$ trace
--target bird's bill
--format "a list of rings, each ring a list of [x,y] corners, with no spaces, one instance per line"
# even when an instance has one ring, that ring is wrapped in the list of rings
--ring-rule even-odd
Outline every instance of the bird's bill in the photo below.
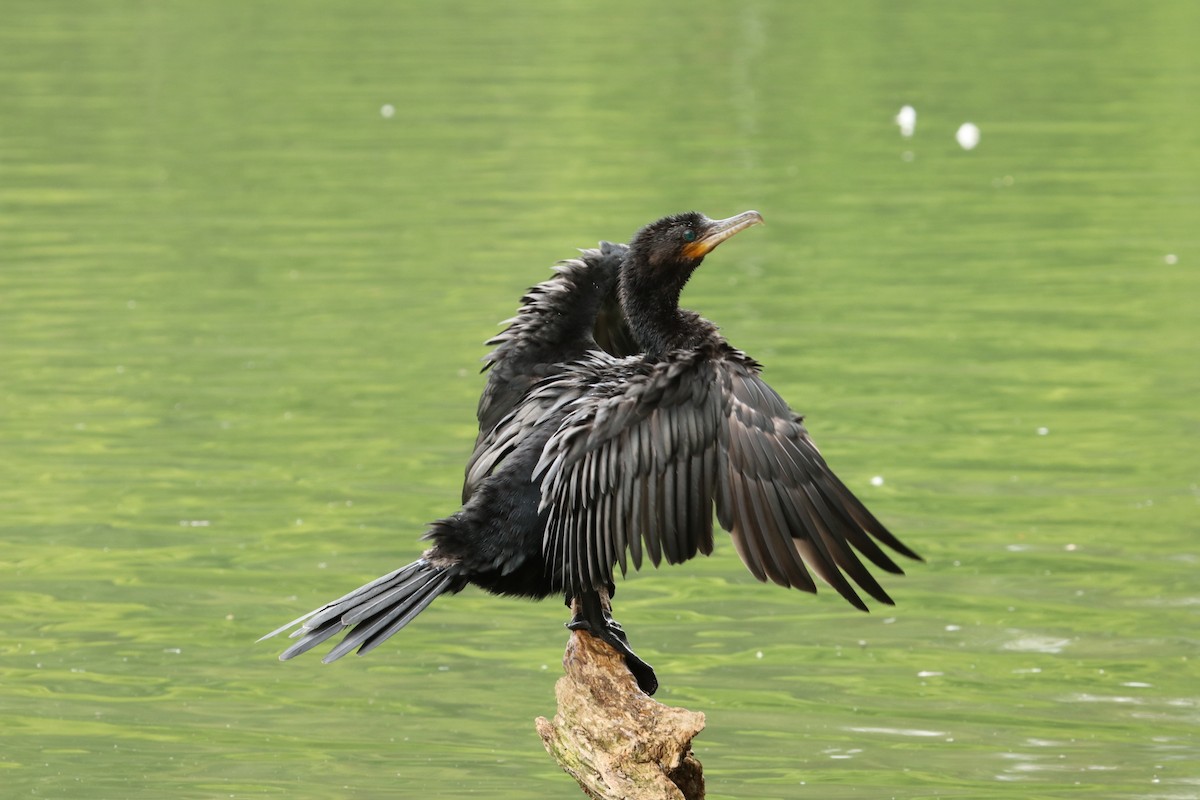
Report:
[[[701,258],[710,252],[722,242],[745,229],[758,224],[763,224],[764,220],[759,212],[750,210],[727,219],[712,221],[697,240],[685,246],[683,252],[688,258]]]

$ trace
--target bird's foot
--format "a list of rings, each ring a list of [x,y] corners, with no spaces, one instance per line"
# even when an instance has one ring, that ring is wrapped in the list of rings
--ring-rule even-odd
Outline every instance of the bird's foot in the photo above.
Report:
[[[629,645],[627,636],[622,628],[616,621],[605,615],[604,625],[595,625],[580,613],[565,626],[572,631],[584,630],[607,643],[623,656],[627,667],[635,678],[640,689],[648,695],[653,695],[658,687],[658,681],[653,668],[636,654]]]

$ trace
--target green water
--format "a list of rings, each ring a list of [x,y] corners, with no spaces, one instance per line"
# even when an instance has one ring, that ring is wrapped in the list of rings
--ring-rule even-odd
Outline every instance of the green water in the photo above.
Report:
[[[5,797],[118,798],[298,797],[575,798],[579,792],[543,752],[531,720],[552,710],[566,610],[467,593],[443,600],[372,656],[323,667],[315,657],[280,664],[261,633],[417,555],[424,523],[454,510],[472,429],[482,342],[556,259],[669,212],[695,207],[716,217],[756,207],[769,222],[720,249],[690,284],[685,299],[768,366],[767,379],[796,405],[835,469],[928,562],[885,582],[899,605],[863,616],[826,591],[816,598],[755,583],[723,538],[713,558],[624,582],[616,612],[664,684],[660,699],[706,712],[709,727],[695,743],[714,798],[1200,798],[1200,146],[1200,6],[1191,0],[1136,3],[768,2],[564,3],[5,2],[0,44],[0,782]],[[920,113],[914,138],[903,139],[891,118],[908,102]],[[953,132],[968,119],[983,132],[975,151],[960,149]]]

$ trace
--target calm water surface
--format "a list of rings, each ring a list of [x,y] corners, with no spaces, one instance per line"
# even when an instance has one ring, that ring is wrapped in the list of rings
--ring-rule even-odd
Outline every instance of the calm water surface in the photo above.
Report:
[[[8,2],[0,43],[0,780],[11,797],[578,797],[577,789],[543,753],[531,720],[552,710],[566,610],[467,593],[443,600],[371,658],[280,663],[260,633],[418,554],[425,522],[454,511],[478,393],[480,344],[556,259],[666,213],[695,207],[717,216],[757,207],[769,221],[710,258],[685,297],[768,367],[768,379],[803,412],[833,466],[928,562],[886,582],[899,606],[859,615],[827,591],[816,598],[756,584],[724,540],[713,559],[622,583],[617,612],[663,682],[662,700],[705,711],[710,725],[696,743],[714,798],[1200,798],[1200,411],[1200,147],[1200,6],[1189,0],[1085,4],[916,2],[595,4],[409,3]],[[892,117],[907,102],[919,110],[915,136],[902,139]],[[953,132],[968,119],[983,132],[975,151],[960,149]]]

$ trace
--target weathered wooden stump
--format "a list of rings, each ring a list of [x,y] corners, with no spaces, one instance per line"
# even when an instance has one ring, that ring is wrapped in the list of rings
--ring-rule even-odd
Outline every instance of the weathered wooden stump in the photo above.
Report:
[[[702,766],[691,751],[691,740],[706,727],[703,713],[662,705],[640,691],[622,656],[600,640],[583,631],[572,632],[563,660],[565,675],[556,682],[557,711],[552,722],[540,716],[535,724],[546,748],[564,770],[575,778],[587,796],[600,800],[701,800],[705,796]]]

